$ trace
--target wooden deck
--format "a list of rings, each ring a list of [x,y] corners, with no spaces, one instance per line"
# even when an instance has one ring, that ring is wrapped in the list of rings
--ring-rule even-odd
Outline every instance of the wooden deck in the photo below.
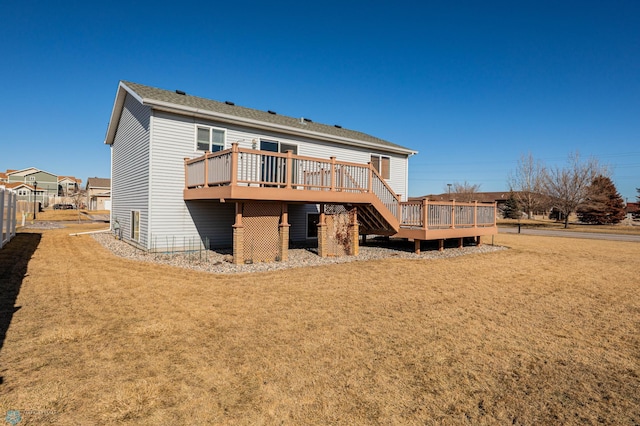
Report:
[[[452,238],[475,237],[496,234],[496,203],[491,203],[443,201],[434,202],[428,200],[403,202],[379,175],[370,163],[362,164],[338,161],[334,158],[324,159],[294,155],[290,151],[285,154],[240,148],[234,143],[233,148],[192,159],[185,159],[185,200],[216,199],[223,201],[273,201],[295,203],[339,204],[357,206],[361,234],[372,234],[387,235],[418,240],[439,240]]]

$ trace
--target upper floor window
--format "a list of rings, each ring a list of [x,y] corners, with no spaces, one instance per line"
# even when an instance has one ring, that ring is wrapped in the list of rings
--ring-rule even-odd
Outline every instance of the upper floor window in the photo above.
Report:
[[[390,157],[372,154],[371,157],[371,162],[373,167],[383,179],[390,179]]]
[[[213,152],[220,151],[224,149],[225,141],[225,130],[211,127],[199,126],[197,128],[197,151],[208,151]]]

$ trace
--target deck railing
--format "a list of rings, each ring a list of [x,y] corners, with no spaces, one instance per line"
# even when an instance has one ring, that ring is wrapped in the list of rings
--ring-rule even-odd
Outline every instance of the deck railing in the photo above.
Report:
[[[185,160],[186,189],[228,185],[282,188],[301,190],[364,193],[373,193],[398,220],[400,227],[436,229],[495,226],[496,212],[495,203],[432,202],[428,200],[401,202],[399,197],[380,176],[371,163],[362,164],[339,161],[334,157],[323,159],[295,155],[291,152],[279,153],[239,148],[237,144],[233,144],[233,148],[213,153],[208,153],[198,158]]]
[[[427,229],[467,228],[476,227],[491,227],[496,225],[496,207],[495,203],[462,202],[451,201],[447,202],[435,202],[427,200],[421,201],[411,201],[402,203],[402,208],[401,227],[412,228],[423,228],[426,220]]]

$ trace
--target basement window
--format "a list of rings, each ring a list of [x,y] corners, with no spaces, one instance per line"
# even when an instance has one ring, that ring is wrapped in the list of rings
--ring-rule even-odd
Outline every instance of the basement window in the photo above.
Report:
[[[371,162],[373,167],[383,179],[390,179],[390,157],[375,154],[371,154]]]
[[[198,151],[204,151],[215,152],[223,150],[225,145],[225,139],[226,131],[223,129],[205,126],[197,126],[196,135],[196,147]]]
[[[131,211],[131,236],[130,234],[131,239],[135,241],[139,241],[140,239],[140,212],[138,211]]]

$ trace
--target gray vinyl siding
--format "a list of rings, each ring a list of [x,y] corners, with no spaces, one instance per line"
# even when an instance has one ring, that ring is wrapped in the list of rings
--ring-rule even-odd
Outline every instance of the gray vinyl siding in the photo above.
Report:
[[[152,206],[150,236],[152,249],[156,250],[197,248],[198,244],[207,245],[214,248],[232,246],[232,226],[234,222],[235,205],[231,203],[221,203],[216,200],[185,202],[183,198],[184,184],[184,159],[202,155],[195,150],[195,119],[154,111],[152,122],[151,163],[151,181],[150,202]]]
[[[140,211],[140,240],[137,244],[145,248],[149,248],[148,230],[149,214],[148,208],[149,204],[149,154],[150,108],[142,105],[134,98],[127,94],[123,110],[112,146],[112,204],[111,215],[112,225],[117,220],[121,229],[123,239],[131,242],[131,211]]]

